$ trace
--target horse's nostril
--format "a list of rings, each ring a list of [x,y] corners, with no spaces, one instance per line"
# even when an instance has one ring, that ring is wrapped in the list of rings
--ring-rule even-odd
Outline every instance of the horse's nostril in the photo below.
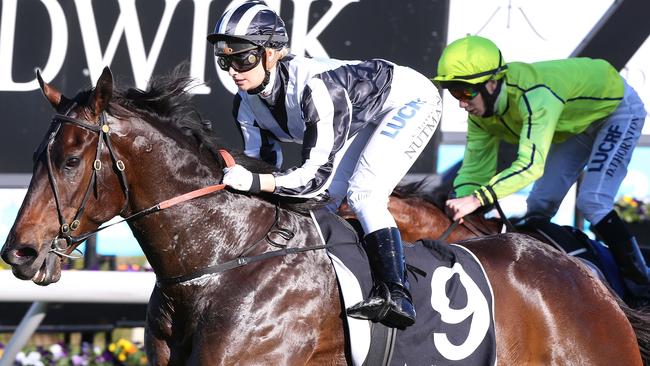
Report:
[[[25,247],[26,248],[21,248],[16,250],[15,252],[15,256],[19,258],[30,257],[32,257],[37,256],[37,252],[33,248],[29,248]]]

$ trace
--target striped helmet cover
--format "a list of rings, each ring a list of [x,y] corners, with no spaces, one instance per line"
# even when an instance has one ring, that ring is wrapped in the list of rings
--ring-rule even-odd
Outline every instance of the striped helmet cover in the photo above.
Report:
[[[289,40],[284,22],[277,14],[262,1],[248,1],[226,10],[217,23],[213,33],[208,35],[207,40],[213,44],[226,42],[234,42],[244,40],[259,46],[279,49],[285,46]],[[222,47],[217,44],[218,49]]]

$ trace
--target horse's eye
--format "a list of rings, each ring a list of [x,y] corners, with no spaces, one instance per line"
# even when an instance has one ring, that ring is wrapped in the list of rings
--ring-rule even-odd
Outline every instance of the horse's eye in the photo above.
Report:
[[[78,167],[80,163],[80,159],[77,157],[70,157],[69,159],[68,157],[65,163],[66,168],[74,168]]]

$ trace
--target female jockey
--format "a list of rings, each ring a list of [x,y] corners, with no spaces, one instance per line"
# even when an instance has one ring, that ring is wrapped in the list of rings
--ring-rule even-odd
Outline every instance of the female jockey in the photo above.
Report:
[[[375,282],[370,298],[347,309],[349,316],[381,322],[390,327],[404,328],[414,323],[415,313],[408,288],[401,238],[395,222],[387,208],[389,195],[415,161],[435,131],[441,116],[441,100],[435,86],[425,77],[413,70],[384,60],[352,61],[309,58],[288,54],[287,44],[289,40],[283,20],[261,1],[250,1],[226,10],[207,39],[214,45],[219,67],[228,72],[239,89],[234,100],[234,115],[243,136],[245,155],[259,158],[280,168],[282,163],[281,142],[302,143],[302,165],[272,174],[256,174],[239,165],[225,169],[223,183],[237,190],[255,192],[263,191],[290,197],[330,199],[329,209],[335,211],[346,196],[365,232],[364,247],[368,255]],[[389,309],[384,315],[385,304]]]
[[[434,81],[450,91],[468,113],[467,146],[462,165],[454,182],[455,198],[447,201],[447,207],[456,221],[481,206],[488,205],[535,182],[527,201],[527,215],[551,219],[571,186],[584,173],[576,203],[577,207],[591,224],[591,228],[609,247],[627,281],[628,287],[636,297],[650,297],[650,274],[635,239],[613,209],[615,196],[624,177],[634,148],[640,136],[646,115],[643,103],[635,92],[609,63],[603,60],[578,58],[532,63],[513,62],[506,64],[497,46],[489,39],[470,35],[448,45],[441,56]],[[499,140],[518,145],[517,157],[510,167],[495,175]]]

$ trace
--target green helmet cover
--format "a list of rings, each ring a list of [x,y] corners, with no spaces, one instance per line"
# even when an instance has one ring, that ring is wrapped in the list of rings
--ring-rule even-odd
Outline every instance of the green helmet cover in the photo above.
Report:
[[[468,36],[454,41],[445,48],[438,62],[437,75],[433,80],[444,87],[444,84],[453,83],[479,84],[487,81],[491,79],[500,79],[506,72],[507,66],[501,55],[501,53],[497,46],[489,39],[478,36]]]

